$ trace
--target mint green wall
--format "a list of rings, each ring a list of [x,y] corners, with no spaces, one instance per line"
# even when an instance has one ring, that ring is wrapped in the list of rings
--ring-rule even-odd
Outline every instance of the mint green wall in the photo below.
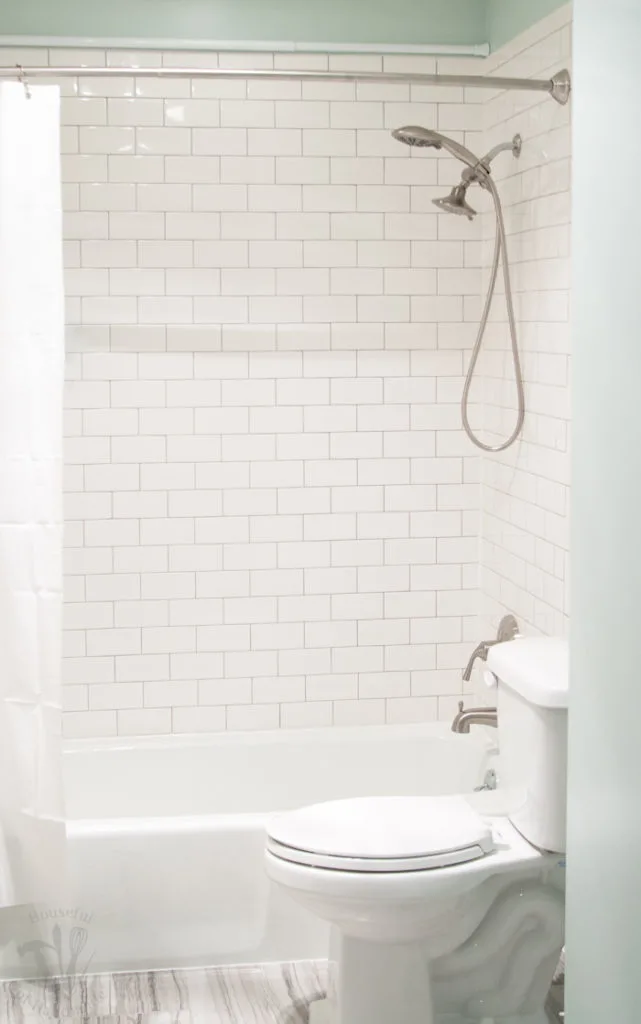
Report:
[[[563,0],[7,0],[0,3],[0,35],[32,35],[74,37],[172,38],[177,39],[334,42],[408,44],[474,44],[490,42],[494,50],[560,5]]]
[[[34,35],[132,37],[225,40],[411,43],[475,43],[485,41],[485,0],[25,0],[8,0],[0,4],[0,35]]]
[[[641,815],[640,810],[641,750],[638,715],[640,672],[641,554],[641,418],[639,410],[641,296],[637,240],[641,233],[641,207],[629,198],[636,195],[641,154],[641,136],[638,131],[638,98],[641,93],[641,4],[634,0],[574,0],[573,173],[573,345],[572,625],[569,725],[566,1024],[631,1024],[640,1020],[639,969],[641,962]],[[604,127],[616,146],[616,182],[594,156],[603,151]]]
[[[495,50],[564,4],[567,0],[486,0],[486,40],[490,42],[491,49]]]

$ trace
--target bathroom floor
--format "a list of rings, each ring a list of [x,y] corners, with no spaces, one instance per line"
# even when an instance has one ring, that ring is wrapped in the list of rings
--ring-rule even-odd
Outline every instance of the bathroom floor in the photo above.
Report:
[[[0,984],[0,1024],[29,1024],[44,1019],[73,1024],[220,1024],[308,1024],[309,1004],[324,995],[326,983],[326,963],[321,961],[303,961],[294,963],[269,964],[234,967],[93,975],[62,980],[4,982]],[[549,1006],[550,1024],[563,1021],[558,1009]]]
[[[0,1024],[25,1024],[36,1019],[61,1020],[69,1024],[80,1020],[85,1024],[307,1024],[309,1003],[324,994],[326,966],[324,962],[302,962],[239,967],[93,975],[60,980],[7,982],[0,985]]]

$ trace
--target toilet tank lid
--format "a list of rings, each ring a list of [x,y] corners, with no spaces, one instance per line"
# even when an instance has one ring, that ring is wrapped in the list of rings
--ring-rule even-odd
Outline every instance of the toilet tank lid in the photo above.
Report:
[[[569,668],[568,643],[566,639],[551,637],[522,637],[490,647],[486,664],[503,685],[517,693],[532,704],[548,708],[568,708],[568,684]]]

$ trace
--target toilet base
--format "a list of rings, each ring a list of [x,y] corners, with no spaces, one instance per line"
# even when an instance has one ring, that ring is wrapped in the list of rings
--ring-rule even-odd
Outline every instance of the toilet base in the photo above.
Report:
[[[419,943],[385,943],[347,936],[334,927],[331,934],[328,995],[326,999],[315,1001],[310,1006],[309,1024],[436,1024],[549,1024],[545,1010],[527,1013],[480,1017],[468,1009],[462,1012],[444,1012],[444,1006],[436,1008],[428,958],[424,946]],[[466,985],[462,975],[457,984]]]
[[[428,964],[420,945],[377,942],[342,935],[333,931],[330,958],[329,1024],[406,1024],[438,1024],[434,1012]]]

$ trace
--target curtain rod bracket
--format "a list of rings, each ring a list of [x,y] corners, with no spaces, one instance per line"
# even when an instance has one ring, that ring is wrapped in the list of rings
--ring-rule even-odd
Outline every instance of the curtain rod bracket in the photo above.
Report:
[[[567,69],[563,69],[552,76],[551,81],[551,95],[560,105],[566,105],[569,101],[571,89],[571,80],[570,75]]]

